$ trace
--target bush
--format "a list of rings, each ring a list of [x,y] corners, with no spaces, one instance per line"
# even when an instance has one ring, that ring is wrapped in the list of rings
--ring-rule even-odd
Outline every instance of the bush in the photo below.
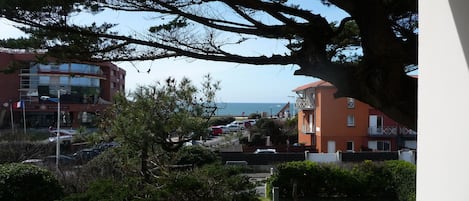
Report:
[[[219,125],[225,125],[230,123],[236,120],[234,117],[230,116],[226,117],[215,117],[210,119],[209,124],[210,125],[214,126]]]
[[[268,182],[268,193],[273,186],[279,187],[281,197],[290,199],[323,197],[328,198],[336,197],[359,198],[376,198],[397,199],[401,201],[411,201],[415,200],[415,190],[416,170],[415,165],[404,161],[388,161],[379,163],[368,161],[354,165],[350,168],[346,168],[335,164],[321,164],[309,161],[298,161],[279,164],[277,173],[270,178]]]
[[[145,192],[146,188],[139,188],[143,185],[141,183],[138,179],[132,178],[128,178],[124,180],[103,179],[99,179],[91,183],[88,188],[86,192],[73,194],[69,195],[60,201],[84,201],[97,200],[101,201],[132,200],[137,200],[136,197],[143,197],[141,193]],[[141,198],[140,201],[151,200]]]
[[[204,166],[201,168],[196,168],[192,171],[188,171],[174,172],[166,177],[162,181],[165,185],[161,190],[159,196],[160,200],[173,201],[187,200],[196,201],[216,200],[219,201],[257,201],[258,199],[254,189],[254,185],[250,182],[248,177],[238,175],[241,172],[237,168],[218,165],[213,164]]]
[[[385,161],[385,168],[387,172],[390,176],[390,183],[392,187],[396,194],[397,198],[401,201],[416,201],[416,167],[414,164],[404,161]]]
[[[55,154],[56,147],[55,143],[48,143],[46,144],[37,142],[21,141],[16,141],[12,142],[0,142],[0,163],[9,163],[20,162],[27,159],[34,158],[42,158],[48,155]]]
[[[189,164],[193,166],[201,166],[219,161],[219,159],[218,155],[209,149],[201,146],[187,146],[182,148],[177,152],[176,157],[176,164],[179,165],[187,165]]]
[[[63,191],[56,178],[50,172],[37,166],[14,163],[10,164],[0,165],[0,200],[25,201],[35,200],[42,201],[50,201],[58,199],[63,195]]]
[[[258,201],[257,196],[255,193],[254,187],[247,177],[240,176],[238,169],[225,167],[220,165],[208,165],[201,168],[196,168],[190,171],[174,171],[169,174],[159,176],[156,182],[146,183],[136,177],[127,177],[124,179],[102,179],[94,181],[84,193],[72,194],[61,201],[86,201],[95,200],[104,201],[125,200],[152,201],[156,200],[175,201],[185,200],[198,201],[214,200],[221,201]]]

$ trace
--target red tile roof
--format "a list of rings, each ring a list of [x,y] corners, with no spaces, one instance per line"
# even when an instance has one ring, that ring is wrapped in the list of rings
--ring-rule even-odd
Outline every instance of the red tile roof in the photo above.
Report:
[[[300,91],[310,88],[327,87],[334,87],[331,83],[321,80],[314,82],[304,85],[298,87],[292,90],[293,92]]]

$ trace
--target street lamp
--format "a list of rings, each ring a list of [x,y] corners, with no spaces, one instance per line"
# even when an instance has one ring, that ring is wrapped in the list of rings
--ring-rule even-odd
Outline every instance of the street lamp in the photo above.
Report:
[[[40,96],[41,100],[50,100],[54,102],[57,102],[57,122],[56,139],[56,170],[59,171],[59,167],[60,149],[60,140],[59,142],[60,134],[60,98],[61,92],[65,92],[66,91],[62,89],[58,89],[57,92],[57,97],[56,101],[55,99],[48,96]]]

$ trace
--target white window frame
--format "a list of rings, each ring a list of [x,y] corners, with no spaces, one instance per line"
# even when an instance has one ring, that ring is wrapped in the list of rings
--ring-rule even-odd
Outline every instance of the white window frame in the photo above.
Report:
[[[355,125],[355,119],[354,115],[350,114],[348,115],[347,116],[347,126],[350,127],[354,127]]]
[[[350,109],[354,109],[355,107],[355,99],[353,98],[347,98],[347,108]]]

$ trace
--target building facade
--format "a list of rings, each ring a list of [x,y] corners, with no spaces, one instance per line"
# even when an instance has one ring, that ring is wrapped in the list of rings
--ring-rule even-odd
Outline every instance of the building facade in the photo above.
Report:
[[[400,125],[379,111],[360,101],[350,98],[334,98],[334,94],[337,89],[330,83],[323,81],[317,81],[299,87],[293,90],[298,96],[296,103],[296,107],[298,110],[298,140],[300,144],[315,147],[316,151],[322,153],[333,153],[340,150],[345,152],[368,151],[392,151],[406,147],[411,148],[416,148],[416,134],[415,132]]]
[[[0,113],[0,128],[39,128],[57,125],[58,100],[60,96],[60,112],[61,119],[60,123],[62,127],[68,127],[91,126],[96,116],[111,104],[113,95],[119,91],[125,91],[125,70],[109,62],[97,63],[91,63],[72,61],[59,61],[52,58],[44,58],[43,53],[30,52],[23,50],[0,49],[0,70],[4,73],[0,73],[0,84],[2,88],[0,94],[0,102],[2,106]]]

